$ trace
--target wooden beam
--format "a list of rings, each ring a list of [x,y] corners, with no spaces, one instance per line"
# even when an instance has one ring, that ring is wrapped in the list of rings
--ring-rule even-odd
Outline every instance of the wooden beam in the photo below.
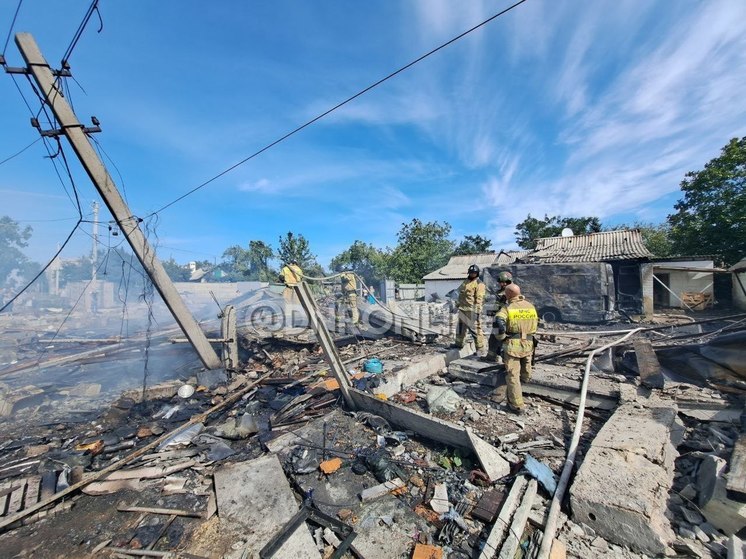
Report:
[[[537,491],[537,480],[531,479],[528,483],[528,485],[520,506],[516,511],[511,524],[507,538],[500,550],[499,559],[513,559],[520,544],[520,541],[526,525]]]
[[[506,499],[502,506],[498,517],[493,526],[483,549],[478,559],[492,559],[500,549],[503,540],[510,524],[511,519],[515,510],[519,505],[523,491],[527,484],[527,479],[524,475],[516,478]]]
[[[649,388],[664,388],[665,378],[661,371],[661,367],[651,343],[650,340],[638,338],[633,341],[633,346],[635,353],[641,381],[643,385]]]
[[[731,456],[729,472],[727,476],[727,484],[726,486],[729,497],[731,494],[741,498],[746,497],[746,434],[742,433],[739,437],[734,446],[733,451]]]

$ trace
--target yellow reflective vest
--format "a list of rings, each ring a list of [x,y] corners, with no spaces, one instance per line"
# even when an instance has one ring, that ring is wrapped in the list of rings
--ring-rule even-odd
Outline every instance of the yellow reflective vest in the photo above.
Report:
[[[281,276],[286,286],[293,286],[297,285],[301,281],[303,277],[303,273],[300,267],[294,264],[290,264],[284,266],[281,271]]]
[[[349,272],[345,272],[340,275],[343,294],[347,295],[352,294],[356,294],[357,289],[356,278],[354,273]]]
[[[533,304],[525,300],[524,296],[520,295],[510,300],[507,305],[499,310],[496,316],[496,320],[502,320],[506,326],[505,330],[506,336],[504,343],[505,350],[508,355],[519,358],[530,356],[534,348],[532,335],[536,333],[538,326],[538,315]]]

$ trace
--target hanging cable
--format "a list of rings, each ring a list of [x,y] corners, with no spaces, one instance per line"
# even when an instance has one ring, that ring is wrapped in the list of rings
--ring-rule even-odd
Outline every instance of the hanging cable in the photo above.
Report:
[[[0,166],[20,155],[38,142],[43,138],[41,136],[35,140],[19,151],[12,155],[1,161],[0,162]]]
[[[424,54],[370,85],[284,135],[202,183],[147,216],[150,217],[161,212],[242,165],[314,123],[387,81],[448,46],[526,2],[528,0],[520,0],[483,21]]]
[[[4,58],[10,38],[12,34],[12,31],[15,25],[17,17],[21,7],[23,0],[19,0],[18,4],[11,22],[2,51],[2,55]]]
[[[54,255],[40,271],[36,275],[33,279],[29,282],[17,293],[8,301],[4,303],[2,307],[0,307],[0,313],[13,304],[13,302],[31,286],[52,264],[69,242],[80,225],[81,221],[79,219],[76,224],[60,247]]]
[[[100,24],[97,33],[100,33],[103,29],[103,22],[98,7],[99,0],[93,0],[86,13],[62,58],[61,62],[64,69],[67,66],[69,59],[75,48],[94,12],[98,15]]]

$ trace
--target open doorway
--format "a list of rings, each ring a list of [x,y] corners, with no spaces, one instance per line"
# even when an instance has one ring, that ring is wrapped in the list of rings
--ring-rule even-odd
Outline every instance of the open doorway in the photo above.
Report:
[[[670,274],[657,272],[656,271],[655,276],[659,281],[654,281],[653,298],[654,306],[655,308],[670,307],[670,293],[666,288],[670,289]]]

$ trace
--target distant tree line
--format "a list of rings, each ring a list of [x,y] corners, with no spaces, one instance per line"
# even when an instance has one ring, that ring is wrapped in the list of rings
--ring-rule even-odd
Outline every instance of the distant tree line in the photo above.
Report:
[[[516,225],[515,234],[517,245],[526,250],[534,248],[537,238],[559,236],[564,228],[570,228],[575,235],[625,228],[639,229],[649,250],[657,257],[680,255],[712,255],[723,264],[730,266],[746,256],[746,137],[733,139],[701,170],[687,173],[680,185],[683,196],[674,206],[675,211],[661,224],[638,222],[604,227],[598,217],[529,216]],[[444,221],[424,222],[416,218],[400,226],[396,246],[382,249],[358,239],[331,260],[331,272],[351,269],[374,286],[383,277],[404,283],[420,282],[424,275],[444,265],[452,255],[484,253],[492,250],[491,241],[480,235],[467,235],[460,241],[451,240],[451,225]],[[308,276],[321,276],[327,274],[312,252],[308,240],[301,234],[290,232],[279,238],[276,248],[262,240],[250,240],[247,246],[234,245],[224,250],[221,263],[197,262],[198,267],[210,273],[210,279],[219,281],[276,280],[280,263],[297,260]],[[31,277],[41,265],[29,261],[23,252],[32,234],[31,227],[23,227],[8,217],[0,217],[0,287],[13,287],[25,278]],[[114,255],[107,253],[99,257],[99,265],[110,280],[123,282],[130,281],[134,267],[139,265],[129,252],[122,251]],[[90,278],[91,263],[89,258],[83,257],[76,262],[64,264],[61,282]],[[170,277],[176,281],[187,281],[190,275],[189,269],[171,258],[162,262]]]

